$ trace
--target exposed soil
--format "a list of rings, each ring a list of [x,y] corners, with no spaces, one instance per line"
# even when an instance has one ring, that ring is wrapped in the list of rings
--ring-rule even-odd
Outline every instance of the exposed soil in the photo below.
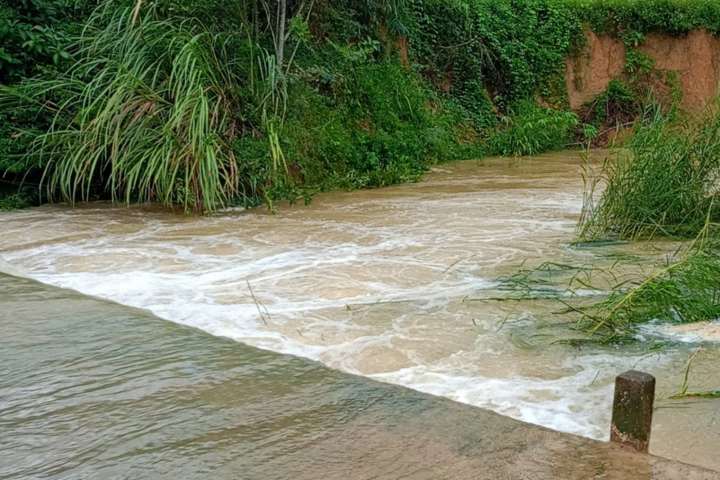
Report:
[[[669,97],[671,89],[667,79],[667,72],[677,72],[683,97],[680,106],[686,109],[697,109],[716,94],[718,82],[720,78],[720,38],[715,37],[705,30],[694,30],[683,36],[675,37],[660,33],[651,33],[646,36],[646,41],[637,49],[650,55],[656,60],[652,74],[647,77],[651,82],[649,87],[655,95],[661,99]],[[618,37],[600,36],[587,32],[588,41],[580,55],[568,58],[566,64],[566,78],[569,101],[572,109],[578,109],[585,102],[604,91],[612,79],[623,76],[622,69],[625,63],[626,49],[622,40]]]
[[[625,47],[623,42],[619,37],[598,36],[591,31],[586,32],[587,42],[581,54],[577,56],[568,58],[566,62],[566,79],[569,102],[572,109],[578,109],[584,102],[605,91],[611,80],[618,77],[622,74],[622,68],[625,62]]]
[[[406,35],[402,35],[395,40],[395,45],[398,50],[400,59],[402,64],[406,66],[410,65],[409,59],[408,46],[408,40]]]
[[[658,71],[678,71],[683,98],[681,107],[691,109],[702,107],[706,101],[716,95],[718,82],[720,78],[720,38],[715,37],[705,30],[694,30],[683,36],[674,38],[663,34],[652,33],[647,35],[645,43],[637,48],[656,59],[654,69]]]

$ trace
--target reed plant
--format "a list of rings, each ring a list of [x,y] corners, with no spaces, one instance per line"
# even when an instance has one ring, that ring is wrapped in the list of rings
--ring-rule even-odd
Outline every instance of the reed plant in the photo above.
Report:
[[[616,260],[609,266],[602,262],[578,266],[546,263],[535,269],[523,270],[502,280],[503,289],[513,291],[513,298],[519,301],[541,298],[553,298],[563,306],[556,314],[571,316],[577,329],[586,333],[588,337],[566,341],[572,344],[592,342],[604,343],[633,341],[638,325],[655,320],[676,323],[708,321],[720,318],[720,200],[717,195],[720,166],[720,115],[714,101],[703,114],[695,117],[662,114],[659,109],[650,109],[638,124],[627,148],[607,158],[599,169],[586,178],[587,190],[583,212],[578,225],[579,246],[592,242],[674,240],[678,246],[659,263],[632,257]]]
[[[44,165],[43,185],[49,198],[60,197],[67,201],[88,200],[98,184],[108,190],[113,200],[127,203],[150,200],[169,205],[180,204],[185,210],[212,211],[224,205],[237,191],[238,179],[231,143],[238,129],[239,82],[229,50],[232,38],[228,35],[212,34],[193,21],[158,20],[151,9],[143,18],[135,18],[131,9],[122,9],[110,14],[103,8],[97,11],[72,49],[77,63],[57,78],[37,77],[13,89],[2,88],[0,103],[20,102],[41,104],[52,116],[50,128],[33,142],[28,153],[36,164]]]
[[[716,202],[709,212],[720,174],[720,115],[715,101],[700,117],[691,117],[678,120],[663,114],[656,108],[651,109],[636,129],[626,148],[607,158],[601,167],[587,179],[587,194],[578,230],[579,238],[584,241],[597,240],[608,235],[627,240],[649,239],[657,236],[679,238],[694,238],[704,228],[709,214],[712,222],[717,221],[720,203]],[[599,192],[600,198],[594,201]]]
[[[568,310],[580,314],[576,324],[591,335],[606,339],[626,338],[634,334],[636,325],[656,320],[678,323],[687,323],[712,320],[720,317],[720,249],[715,234],[710,235],[705,229],[697,239],[668,258],[665,264],[656,266],[648,271],[644,270],[634,278],[624,280],[612,285],[605,298],[582,307],[572,307]],[[713,229],[717,226],[707,226]]]
[[[609,265],[602,261],[579,265],[545,263],[536,268],[522,270],[501,280],[500,289],[509,293],[509,299],[518,302],[549,300],[557,302],[559,307],[553,313],[569,322],[576,331],[584,333],[584,337],[565,340],[561,342],[575,345],[585,343],[625,343],[634,341],[638,325],[653,321],[688,323],[713,320],[720,317],[720,248],[714,231],[719,225],[707,225],[698,238],[667,255],[663,263],[653,264],[651,260],[629,257],[614,261]]]
[[[602,299],[580,307],[570,306],[563,312],[580,314],[577,325],[585,328],[593,336],[598,335],[605,339],[624,338],[632,334],[637,324],[655,320],[683,323],[713,320],[720,317],[720,236],[718,219],[720,203],[716,198],[720,169],[720,114],[715,100],[698,116],[679,116],[674,110],[664,116],[658,108],[651,108],[639,124],[626,149],[619,152],[615,158],[607,158],[598,172],[589,182],[589,189],[578,229],[580,239],[594,241],[612,238],[637,241],[664,238],[680,240],[680,248],[666,258],[665,264],[641,270],[639,275],[612,284]],[[598,202],[593,203],[593,195],[598,191],[602,192]]]

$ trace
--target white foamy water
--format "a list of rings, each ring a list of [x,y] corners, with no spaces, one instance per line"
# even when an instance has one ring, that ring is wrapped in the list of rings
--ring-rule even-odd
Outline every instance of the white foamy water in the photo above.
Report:
[[[17,268],[6,261],[0,256],[0,273],[4,273],[18,277],[25,277],[26,275]]]
[[[639,346],[579,348],[551,344],[568,328],[538,320],[549,308],[541,304],[520,312],[515,304],[492,300],[503,293],[495,291],[498,277],[515,271],[526,261],[534,266],[545,260],[579,263],[595,254],[567,248],[582,204],[580,161],[572,153],[527,159],[445,165],[418,184],[354,192],[336,192],[319,196],[310,206],[281,206],[275,216],[258,209],[203,218],[174,215],[164,211],[91,206],[74,209],[55,206],[2,214],[0,252],[9,263],[37,280],[149,310],[160,317],[263,348],[314,359],[331,367],[447,397],[558,430],[596,438],[608,438],[612,382],[616,374],[634,367],[658,374],[660,391],[674,389],[691,344],[650,352]],[[680,421],[661,422],[658,438],[678,438],[684,431]]]

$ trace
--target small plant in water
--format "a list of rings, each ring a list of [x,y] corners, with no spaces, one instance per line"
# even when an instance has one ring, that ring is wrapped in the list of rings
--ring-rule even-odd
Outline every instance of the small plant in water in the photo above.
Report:
[[[686,368],[683,382],[680,392],[669,397],[670,399],[693,398],[720,398],[720,391],[689,392],[688,391],[690,368],[691,370],[691,365],[696,356],[701,352],[704,346],[701,343],[685,365]]]
[[[706,238],[699,239],[669,258],[666,264],[655,268],[648,274],[633,280],[624,280],[613,286],[604,300],[576,309],[579,314],[578,325],[585,327],[590,335],[599,335],[604,338],[625,337],[633,334],[635,325],[657,319],[685,323],[709,320],[720,317],[720,254],[714,239]]]
[[[536,298],[538,294],[553,297],[565,307],[556,313],[574,317],[576,328],[587,333],[588,338],[566,341],[570,344],[620,342],[633,340],[636,325],[654,320],[684,323],[713,320],[720,317],[720,244],[718,203],[715,198],[720,171],[720,114],[712,108],[701,119],[677,121],[663,116],[656,109],[638,126],[627,150],[618,154],[617,158],[606,160],[597,174],[590,179],[578,232],[581,242],[598,242],[617,240],[648,241],[665,237],[681,241],[681,246],[665,258],[664,264],[650,267],[639,265],[627,272],[617,266],[629,263],[620,261],[605,269],[590,265],[578,267],[545,264],[535,270],[523,271],[503,281],[506,286],[522,293],[517,300]],[[573,274],[564,278],[567,288],[549,287],[547,281],[549,270]],[[591,289],[596,294],[589,297],[579,295],[580,289]],[[593,193],[603,191],[600,199],[594,203]]]

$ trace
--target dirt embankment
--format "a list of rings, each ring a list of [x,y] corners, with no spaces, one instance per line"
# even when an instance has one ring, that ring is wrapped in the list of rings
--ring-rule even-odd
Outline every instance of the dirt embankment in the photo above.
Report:
[[[655,59],[650,87],[655,95],[662,97],[668,96],[671,88],[668,82],[667,72],[677,72],[682,97],[681,108],[694,109],[704,106],[705,102],[717,93],[720,79],[720,39],[703,30],[694,30],[685,35],[678,37],[657,33],[648,34],[644,43],[636,48]],[[566,78],[569,101],[571,109],[577,109],[586,101],[605,90],[612,79],[622,77],[626,58],[626,47],[619,37],[600,36],[588,31],[587,36],[588,40],[581,54],[566,60]]]

